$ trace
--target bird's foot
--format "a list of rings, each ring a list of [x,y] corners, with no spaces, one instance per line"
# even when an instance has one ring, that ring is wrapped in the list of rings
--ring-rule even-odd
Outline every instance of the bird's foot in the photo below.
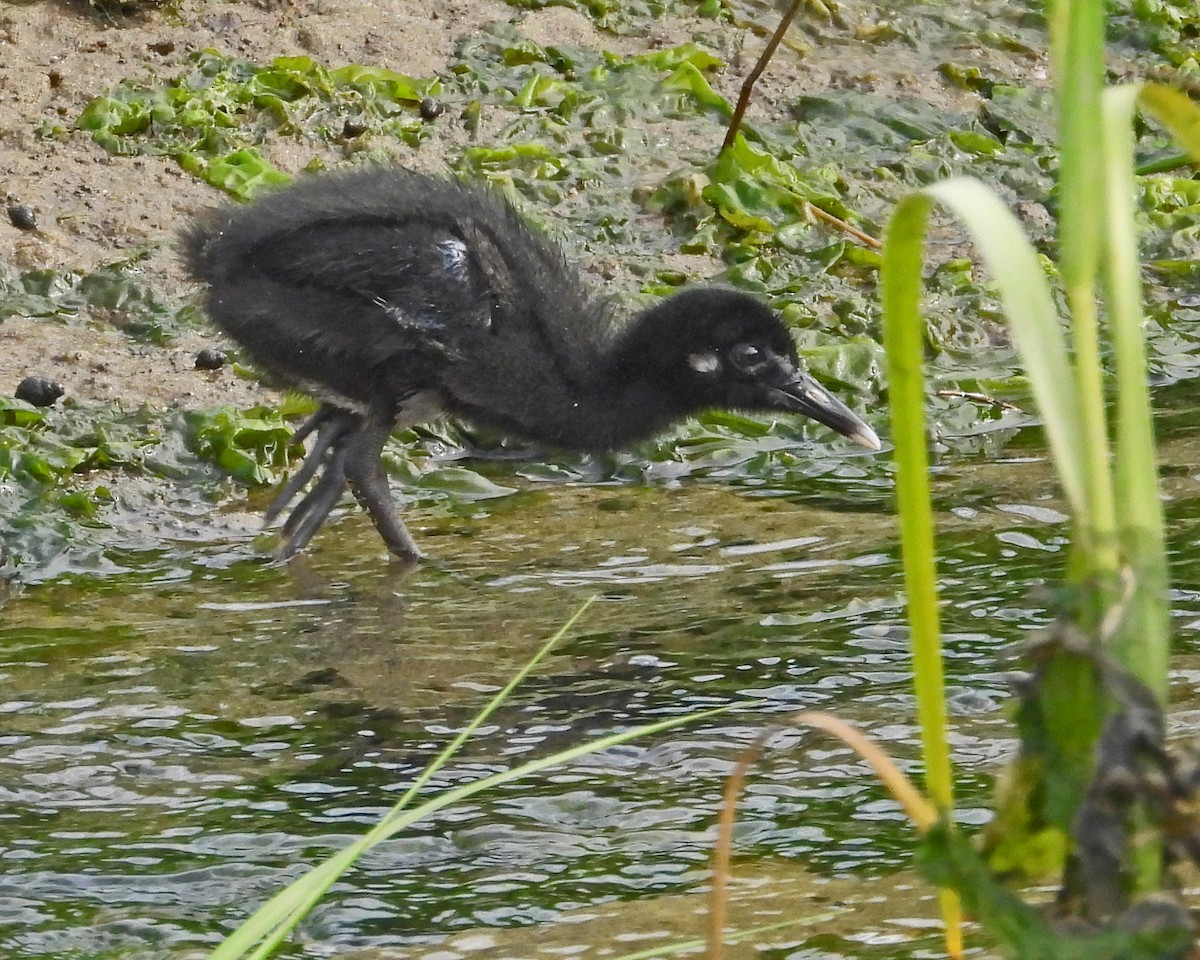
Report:
[[[423,557],[416,543],[396,513],[380,458],[383,446],[390,432],[390,422],[386,417],[359,414],[323,403],[319,410],[297,430],[294,439],[301,441],[316,432],[316,440],[298,469],[267,508],[263,522],[270,523],[284,511],[304,486],[316,477],[316,482],[291,511],[282,527],[283,541],[277,552],[278,559],[287,560],[305,547],[336,505],[348,485],[399,563],[407,568],[414,567]]]
[[[316,441],[296,472],[268,506],[264,516],[264,525],[270,524],[285,510],[304,486],[316,476],[317,482],[288,515],[283,527],[284,540],[277,552],[277,558],[285,560],[304,548],[332,510],[346,488],[344,443],[360,429],[363,419],[361,415],[327,404],[322,404],[318,411],[299,428],[292,440],[301,442],[315,431]]]

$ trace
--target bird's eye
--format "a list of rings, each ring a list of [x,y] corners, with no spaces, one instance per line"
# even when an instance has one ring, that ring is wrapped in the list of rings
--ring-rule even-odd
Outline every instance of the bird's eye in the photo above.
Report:
[[[740,343],[733,348],[730,354],[731,360],[735,367],[744,372],[753,373],[761,369],[768,361],[766,352],[754,344],[746,343]]]

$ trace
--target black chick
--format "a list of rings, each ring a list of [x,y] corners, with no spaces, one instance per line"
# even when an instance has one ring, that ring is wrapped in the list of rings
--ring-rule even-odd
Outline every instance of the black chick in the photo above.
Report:
[[[521,438],[579,451],[603,451],[628,446],[687,416],[711,408],[806,414],[873,450],[880,444],[872,429],[804,372],[784,324],[769,310],[747,294],[720,288],[689,288],[620,323],[590,295],[555,245],[529,228],[508,203],[486,189],[401,169],[376,169],[312,177],[241,208],[224,208],[184,230],[182,247],[190,274],[208,285],[206,304],[209,316],[271,374],[323,401],[296,438],[317,434],[313,449],[267,510],[269,524],[314,476],[318,480],[286,519],[281,557],[303,549],[349,485],[395,556],[412,561],[419,550],[394,510],[379,454],[394,428],[451,415]]]

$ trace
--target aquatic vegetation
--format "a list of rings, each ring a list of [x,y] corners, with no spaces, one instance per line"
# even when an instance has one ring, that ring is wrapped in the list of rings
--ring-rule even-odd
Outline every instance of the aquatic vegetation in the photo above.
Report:
[[[189,71],[162,86],[127,81],[88,103],[76,123],[106,149],[115,154],[159,153],[174,157],[184,169],[238,197],[247,197],[264,187],[286,183],[292,179],[264,158],[258,148],[269,135],[295,135],[303,132],[327,143],[353,140],[369,133],[415,144],[424,135],[425,123],[419,113],[420,102],[440,92],[438,80],[419,80],[379,67],[355,65],[329,69],[308,57],[281,57],[262,67],[209,50],[194,54]]]
[[[928,791],[943,822],[930,830],[923,863],[928,877],[942,885],[950,954],[961,955],[957,894],[1013,956],[1181,957],[1194,937],[1185,905],[1164,898],[1170,866],[1196,859],[1188,757],[1178,760],[1167,751],[1164,732],[1171,630],[1164,525],[1156,466],[1134,208],[1134,113],[1138,108],[1152,115],[1200,162],[1200,111],[1178,90],[1151,84],[1104,88],[1103,9],[1087,0],[1063,0],[1052,25],[1061,160],[1058,274],[1066,323],[1036,250],[996,193],[977,180],[959,177],[932,186],[901,203],[889,224],[882,274],[901,525]],[[995,819],[984,832],[984,858],[952,826],[953,794],[948,743],[924,406],[921,264],[928,217],[936,202],[964,221],[995,279],[1043,421],[1073,523],[1073,543],[1053,626],[1031,644],[1017,715],[1021,749],[1002,783]],[[998,874],[1060,881],[1057,909],[1081,927],[1063,934],[998,883]],[[1116,400],[1110,415],[1101,356],[1101,290]]]
[[[185,414],[189,447],[198,457],[211,462],[247,485],[264,485],[276,482],[279,476],[272,469],[285,467],[301,452],[298,447],[289,452],[289,446],[294,430],[277,410],[261,407],[243,411],[227,408],[210,411],[195,411]]]
[[[4,561],[13,564],[16,572],[48,563],[72,541],[103,522],[104,511],[114,503],[120,472],[171,474],[171,467],[149,455],[160,445],[167,428],[157,413],[145,409],[128,413],[97,409],[38,409],[22,401],[0,397],[0,540],[4,545]]]
[[[111,262],[91,271],[68,271],[49,268],[37,268],[15,274],[0,263],[0,322],[9,317],[19,316],[69,323],[96,323],[112,326],[135,339],[151,343],[163,343],[181,329],[194,329],[205,323],[199,311],[193,304],[182,304],[166,297],[142,278],[138,266],[141,258],[135,257]]]
[[[76,122],[110,152],[167,154],[208,182],[240,198],[290,178],[270,163],[271,143],[283,137],[309,150],[307,166],[404,158],[408,151],[434,148],[462,175],[489,180],[512,197],[531,221],[551,225],[575,260],[601,260],[618,297],[660,295],[705,276],[759,293],[783,313],[814,373],[841,391],[881,397],[881,326],[874,295],[879,254],[814,216],[814,210],[877,236],[891,207],[909,190],[961,172],[984,176],[1035,213],[1035,242],[1050,251],[1049,216],[1056,209],[1054,137],[1046,91],[1019,79],[1022,61],[1036,51],[1043,23],[1001,5],[980,42],[998,54],[969,64],[950,57],[938,65],[949,94],[932,103],[918,93],[842,90],[825,95],[801,94],[746,127],[730,149],[716,155],[731,109],[719,90],[729,27],[714,19],[709,39],[626,57],[584,48],[537,45],[506,24],[492,25],[463,42],[444,77],[421,79],[362,65],[329,66],[307,56],[256,64],[202,50],[182,73],[160,83],[127,80],[90,102]],[[929,318],[925,340],[933,387],[959,395],[932,408],[938,436],[957,450],[995,449],[1030,422],[972,394],[1027,404],[1030,387],[1003,324],[995,286],[953,247],[932,269],[931,288],[939,305]],[[1147,313],[1151,375],[1165,383],[1200,374],[1199,305],[1184,294],[1193,283],[1200,216],[1190,179],[1171,168],[1141,177],[1144,250],[1148,251]],[[759,419],[709,417],[637,453],[639,458],[677,470],[757,483],[799,475],[821,456],[797,447],[807,434]],[[922,18],[893,17],[890,31],[863,34],[874,51],[933,48],[962,27],[948,11],[926,10]],[[392,473],[436,489],[437,463],[393,441]],[[628,6],[584,3],[576,7],[608,30],[643,16]],[[1160,24],[1163,43],[1179,43],[1189,26],[1165,7],[1138,15]],[[1146,128],[1138,141],[1138,157],[1149,165],[1173,154],[1164,137]],[[60,309],[22,288],[0,303],[42,315]],[[170,331],[173,318],[131,296],[126,303],[146,316],[148,335]],[[526,474],[580,475],[571,459],[544,458],[521,468]],[[237,467],[244,479],[275,471],[265,448],[252,446],[240,455],[263,460]],[[835,18],[804,23],[811,37],[839,36],[848,26]],[[598,475],[642,475],[638,464],[616,462]],[[648,4],[646,15],[670,13],[671,4]],[[431,97],[445,110],[421,109]]]

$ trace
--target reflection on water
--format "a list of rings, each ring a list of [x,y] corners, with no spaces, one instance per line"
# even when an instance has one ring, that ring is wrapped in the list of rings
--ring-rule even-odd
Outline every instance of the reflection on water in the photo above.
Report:
[[[805,706],[834,710],[866,726],[911,765],[916,752],[894,535],[879,485],[838,488],[836,477],[797,495],[753,496],[715,483],[677,489],[564,486],[490,505],[487,517],[411,517],[434,559],[400,581],[366,522],[351,510],[327,530],[313,554],[285,568],[256,559],[244,541],[142,555],[129,575],[66,578],[31,588],[4,609],[2,673],[0,943],[6,956],[156,955],[203,948],[306,865],[347,843],[387,808],[433,754],[586,597],[600,596],[573,636],[437,779],[436,788],[452,786],[627,725],[730,701],[746,705],[716,722],[601,754],[444,812],[371,853],[308,923],[305,936],[333,948],[416,944],[455,932],[546,922],[607,901],[682,893],[703,883],[723,776],[764,724]],[[748,787],[737,834],[743,857],[804,865],[821,876],[881,876],[905,868],[911,839],[900,815],[847,750],[784,727]],[[1048,555],[1013,540],[1016,533],[1042,544],[1065,532],[1048,514],[981,508],[969,522],[950,519],[951,677],[960,721],[955,745],[962,763],[990,764],[1008,748],[1000,715],[1008,644],[1041,618],[1026,598]],[[999,557],[1016,551],[1001,580],[992,575]]]
[[[245,532],[233,541],[130,555],[129,574],[63,577],[31,588],[5,605],[0,646],[0,955],[19,958],[198,956],[280,886],[363,831],[393,803],[431,757],[587,597],[599,596],[574,633],[438,778],[432,790],[463,783],[616,729],[717,704],[743,704],[717,721],[605,752],[445,811],[370,853],[317,911],[289,956],[402,949],[411,956],[450,937],[454,955],[519,956],[612,937],[601,924],[587,942],[562,933],[602,913],[649,942],[702,928],[650,920],[672,903],[693,921],[696,904],[679,897],[704,885],[720,791],[738,753],[769,725],[804,707],[830,710],[859,724],[915,771],[918,748],[885,463],[770,492],[699,482],[678,488],[558,486],[496,502],[470,517],[409,513],[416,532],[435,558],[401,580],[366,521],[349,509],[324,532],[312,554],[284,567],[263,561]],[[748,882],[746,917],[758,924],[780,889],[802,889],[803,915],[824,922],[778,941],[850,956],[906,956],[936,946],[925,889],[907,877],[911,836],[898,809],[844,747],[782,725],[747,784],[737,829],[740,874]],[[1046,620],[1034,588],[1059,572],[1067,532],[1043,463],[941,467],[939,477],[949,694],[964,823],[983,822],[991,772],[1013,747],[1003,709],[1014,643]],[[819,888],[857,883],[876,900],[877,927],[840,926]],[[1175,597],[1185,637],[1200,630],[1200,594],[1182,584]],[[1171,507],[1185,531],[1189,503],[1180,492]],[[1185,654],[1176,684],[1200,684]],[[1174,718],[1175,730],[1200,724],[1192,710]],[[1176,554],[1195,552],[1194,536]]]

